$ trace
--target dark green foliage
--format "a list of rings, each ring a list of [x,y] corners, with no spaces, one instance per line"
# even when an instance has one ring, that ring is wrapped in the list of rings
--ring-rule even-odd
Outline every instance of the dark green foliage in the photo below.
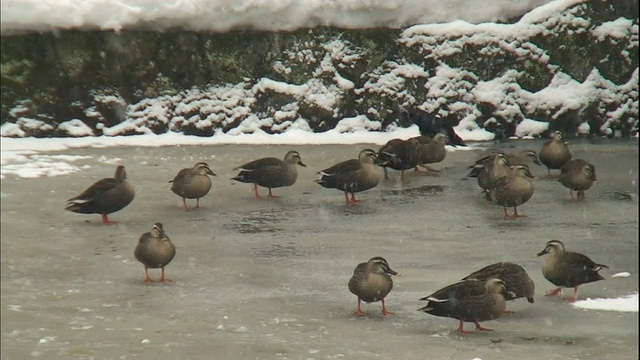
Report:
[[[500,77],[511,69],[519,72],[514,81],[524,90],[534,93],[548,86],[557,71],[562,71],[581,83],[596,69],[602,77],[616,85],[626,84],[638,68],[638,37],[596,39],[591,31],[605,22],[624,17],[638,22],[638,1],[619,0],[603,1],[593,0],[564,11],[570,16],[580,17],[583,21],[553,24],[545,34],[506,43],[499,39],[464,44],[459,52],[440,57],[427,51],[420,43],[409,46],[401,42],[402,29],[341,29],[320,27],[289,32],[235,31],[220,33],[177,31],[124,31],[119,33],[98,31],[66,31],[3,36],[1,45],[2,89],[1,122],[17,123],[20,118],[37,119],[53,126],[54,130],[29,130],[29,136],[65,136],[56,129],[57,123],[78,118],[100,135],[102,130],[126,120],[133,106],[139,111],[145,99],[171,98],[183,99],[184,91],[233,84],[244,84],[245,89],[252,89],[264,78],[284,84],[304,85],[315,79],[315,84],[337,96],[331,110],[302,94],[295,95],[270,89],[255,90],[246,104],[251,114],[261,119],[271,119],[274,127],[265,125],[262,129],[270,134],[287,128],[278,125],[304,118],[314,131],[325,131],[333,128],[341,118],[362,115],[381,122],[383,130],[389,125],[410,126],[401,115],[402,107],[418,106],[428,100],[425,84],[441,64],[473,74],[466,87]],[[477,123],[490,131],[512,135],[519,121],[526,117],[553,122],[552,126],[574,134],[577,126],[588,120],[593,134],[600,135],[604,123],[627,134],[637,127],[637,87],[630,88],[621,99],[598,99],[583,109],[562,112],[550,107],[521,109],[521,114],[511,118],[501,116],[493,104],[462,98],[460,94],[447,96],[441,108],[457,120],[465,116],[464,112],[456,113],[449,107],[459,101],[477,109]],[[248,117],[246,113],[220,121],[223,110],[197,107],[176,116],[174,104],[168,104],[160,115],[150,112],[142,124],[154,132],[181,131],[187,134],[211,136],[218,128],[225,132],[237,126]],[[406,63],[423,69],[429,75],[407,76],[401,85],[382,91],[367,86]],[[209,125],[196,126],[195,121],[208,119],[212,114],[219,117]]]

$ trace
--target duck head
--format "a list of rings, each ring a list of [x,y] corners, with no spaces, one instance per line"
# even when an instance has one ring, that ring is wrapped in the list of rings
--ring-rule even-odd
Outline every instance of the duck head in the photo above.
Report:
[[[542,251],[537,254],[537,256],[542,256],[546,254],[551,253],[552,254],[565,252],[565,248],[564,245],[561,241],[557,240],[550,240],[552,241],[548,241],[545,247]]]
[[[372,257],[368,262],[368,266],[372,273],[384,274],[393,275],[398,275],[400,274],[391,269],[386,259],[382,257]]]
[[[285,156],[285,161],[291,162],[292,163],[297,164],[303,167],[306,167],[306,164],[303,163],[301,159],[300,154],[296,151],[289,151]]]

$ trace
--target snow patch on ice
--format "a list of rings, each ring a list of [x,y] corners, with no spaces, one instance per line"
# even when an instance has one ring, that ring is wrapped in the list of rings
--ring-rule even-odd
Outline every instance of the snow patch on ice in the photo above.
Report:
[[[380,127],[379,122],[369,120],[364,117],[354,117],[342,121],[336,128],[323,133],[313,133],[305,130],[293,129],[281,134],[267,134],[263,132],[236,135],[220,134],[210,138],[184,135],[176,133],[138,135],[132,136],[64,138],[2,138],[1,161],[2,165],[0,178],[10,175],[25,178],[34,178],[44,176],[58,176],[70,174],[81,170],[85,165],[76,166],[72,164],[92,156],[68,155],[44,155],[39,152],[58,151],[88,147],[95,148],[125,146],[139,147],[140,146],[153,147],[177,145],[267,144],[279,145],[284,144],[292,145],[319,144],[371,144],[379,146],[394,138],[406,139],[420,134],[416,125],[406,128],[399,128],[388,132],[368,131]],[[492,138],[493,134],[478,128],[470,130],[463,125],[455,128],[457,132],[468,139],[479,140],[487,140]],[[123,159],[100,156],[97,161],[114,165],[119,164]],[[472,150],[476,148],[472,144],[467,147],[455,147],[447,146],[447,151]]]
[[[620,272],[615,274],[614,273],[611,277],[615,278],[616,277],[622,277],[627,278],[625,277],[629,277],[632,275],[628,272]]]
[[[25,152],[15,152],[7,151],[6,158],[4,148],[2,151],[2,166],[0,170],[0,178],[4,178],[8,175],[12,175],[24,178],[35,178],[43,176],[58,176],[65,175],[80,171],[80,167],[70,164],[79,160],[91,158],[91,156],[69,155],[47,155],[33,154],[29,151]]]
[[[638,312],[638,293],[616,298],[600,298],[583,300],[572,303],[573,306],[579,308],[589,310],[620,311],[618,312]]]
[[[55,336],[48,336],[41,338],[38,342],[38,344],[44,344],[48,342],[53,341],[58,337]]]

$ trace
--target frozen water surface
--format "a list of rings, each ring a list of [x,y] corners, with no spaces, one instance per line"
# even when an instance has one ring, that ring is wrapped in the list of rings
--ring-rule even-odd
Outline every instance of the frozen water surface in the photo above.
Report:
[[[439,177],[411,173],[402,185],[397,172],[391,171],[391,179],[360,195],[362,204],[347,209],[340,191],[324,189],[313,182],[316,172],[334,163],[357,155],[360,149],[379,145],[244,145],[88,148],[74,148],[40,153],[40,160],[67,164],[81,169],[68,175],[26,178],[7,172],[2,182],[2,359],[372,359],[516,359],[636,359],[638,355],[638,313],[577,309],[559,298],[543,297],[545,291],[553,286],[541,276],[542,259],[535,256],[549,239],[561,239],[570,250],[582,252],[612,268],[603,272],[606,280],[580,287],[579,299],[624,298],[638,293],[638,142],[616,141],[592,142],[576,140],[571,143],[573,154],[595,164],[600,182],[586,193],[586,202],[571,203],[568,191],[556,181],[542,178],[535,181],[535,195],[518,210],[530,217],[506,222],[499,207],[484,204],[475,180],[463,180],[467,167],[482,151],[455,151],[436,167],[444,169]],[[498,261],[513,261],[525,267],[537,285],[534,305],[520,299],[508,305],[516,313],[484,324],[496,331],[457,335],[455,320],[434,317],[415,310],[423,304],[417,300],[483,266]],[[133,203],[110,217],[119,224],[103,226],[98,215],[84,215],[63,211],[65,201],[98,179],[112,175],[116,164],[109,159],[121,159],[137,192]],[[308,168],[300,168],[298,182],[292,187],[274,190],[281,199],[255,200],[250,185],[231,182],[232,168],[259,156],[282,156],[291,148],[299,151]],[[395,315],[381,317],[379,303],[364,305],[366,317],[353,317],[357,299],[346,288],[355,265],[377,255],[384,256],[402,276],[394,278],[395,285],[386,302]],[[139,237],[156,222],[162,222],[178,251],[166,274],[175,281],[168,284],[145,284],[143,268],[132,255]],[[170,192],[168,182],[179,169],[206,160],[216,174],[213,191],[200,202],[205,209],[184,212],[180,198]],[[542,140],[503,143],[502,148],[539,150]],[[544,176],[547,169],[533,166],[534,175]],[[616,197],[617,191],[635,194],[630,198]],[[630,277],[610,276],[627,271]]]

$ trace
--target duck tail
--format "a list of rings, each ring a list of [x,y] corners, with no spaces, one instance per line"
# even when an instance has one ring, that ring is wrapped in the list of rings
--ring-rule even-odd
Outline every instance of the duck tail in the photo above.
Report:
[[[78,210],[78,204],[74,203],[68,203],[67,205],[66,203],[64,210],[70,211],[74,212]]]
[[[64,209],[65,210],[77,213],[91,213],[87,207],[87,203],[83,202],[70,202],[68,203],[67,203]]]
[[[325,188],[331,188],[331,185],[327,178],[321,177],[323,178],[315,179],[314,182],[320,185]]]

